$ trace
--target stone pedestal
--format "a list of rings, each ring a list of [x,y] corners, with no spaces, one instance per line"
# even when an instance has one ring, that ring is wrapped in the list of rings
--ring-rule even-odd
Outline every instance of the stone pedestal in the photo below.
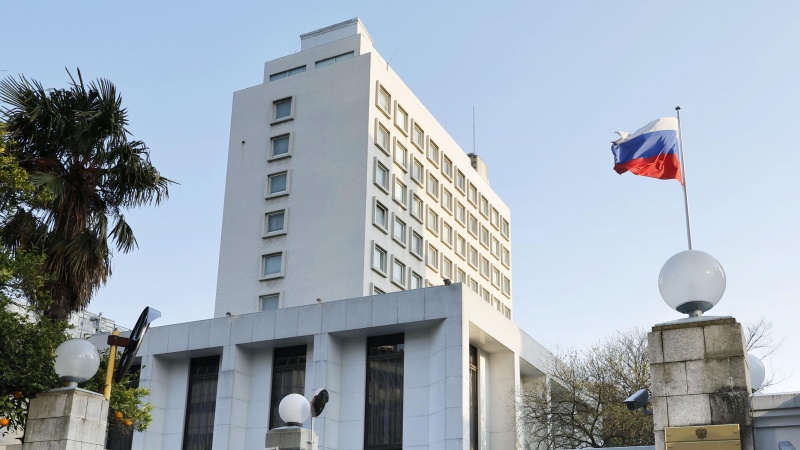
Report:
[[[108,409],[108,403],[102,395],[76,388],[64,388],[38,394],[35,398],[30,401],[23,450],[103,450],[106,436]]]
[[[665,450],[664,431],[666,427],[735,424],[740,426],[741,450],[753,450],[752,419],[750,408],[751,385],[746,360],[746,352],[741,325],[732,317],[699,317],[655,325],[648,335],[648,346],[652,384],[651,388],[656,450]]]
[[[266,448],[278,448],[281,450],[317,450],[317,436],[311,430],[299,427],[288,426],[273,429],[268,431],[266,435]]]

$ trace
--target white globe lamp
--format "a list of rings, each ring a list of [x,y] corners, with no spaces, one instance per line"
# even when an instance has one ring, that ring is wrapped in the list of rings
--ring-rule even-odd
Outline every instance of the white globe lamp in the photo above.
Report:
[[[300,427],[310,415],[310,405],[307,399],[303,396],[299,394],[289,394],[280,401],[279,408],[279,414],[281,418],[287,425]]]
[[[764,382],[766,373],[765,368],[760,358],[749,352],[747,354],[747,362],[750,374],[751,382],[751,389],[755,391],[762,387]]]
[[[708,253],[696,250],[686,250],[673,256],[665,263],[660,272],[658,281],[660,294],[665,302],[673,309],[691,316],[700,316],[718,303],[724,293],[726,285],[726,279],[724,270],[718,261]]]
[[[55,351],[55,370],[59,377],[69,383],[69,387],[77,387],[77,384],[85,381],[91,378],[98,370],[100,363],[100,357],[98,352],[94,345],[83,339],[71,339],[64,342],[57,347]]]

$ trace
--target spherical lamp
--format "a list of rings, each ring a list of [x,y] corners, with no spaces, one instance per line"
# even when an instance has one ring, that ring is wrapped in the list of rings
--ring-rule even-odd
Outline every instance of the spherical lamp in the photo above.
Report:
[[[712,308],[721,298],[726,288],[726,279],[724,270],[718,261],[708,253],[696,250],[687,250],[674,255],[665,263],[660,272],[658,281],[660,294],[666,303],[672,308],[680,312],[694,316],[698,316]]]
[[[762,387],[764,382],[766,373],[765,368],[760,358],[749,352],[747,354],[747,362],[750,373],[751,383],[751,387],[753,391],[755,391]]]
[[[94,345],[83,339],[70,339],[59,345],[55,351],[55,370],[59,377],[64,380],[69,382],[69,387],[76,387],[78,383],[83,382],[91,378],[98,370],[100,363],[100,357],[97,350]]]
[[[310,405],[307,399],[303,396],[299,394],[289,394],[280,401],[279,408],[279,414],[282,420],[290,426],[296,426],[300,427],[310,415]]]

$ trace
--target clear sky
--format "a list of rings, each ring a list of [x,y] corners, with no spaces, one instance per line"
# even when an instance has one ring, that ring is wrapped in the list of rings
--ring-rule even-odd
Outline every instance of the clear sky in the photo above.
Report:
[[[771,362],[790,377],[777,390],[800,390],[800,263],[800,183],[796,175],[800,158],[792,137],[800,116],[800,10],[798,2],[622,2],[469,1],[405,2],[243,2],[18,2],[1,1],[4,43],[0,58],[0,76],[24,74],[54,88],[67,85],[66,68],[80,67],[85,78],[106,77],[116,84],[130,113],[130,130],[152,148],[152,160],[164,175],[179,182],[164,205],[128,213],[140,246],[138,252],[114,257],[113,276],[90,306],[130,328],[145,305],[164,312],[157,325],[209,318],[213,313],[232,92],[262,82],[264,62],[299,50],[299,34],[360,16],[383,56],[466,151],[472,149],[472,107],[477,109],[477,150],[489,166],[491,185],[512,210],[514,320],[546,346],[586,346],[615,332],[680,318],[659,297],[656,277],[667,258],[687,247],[680,184],[613,172],[610,145],[615,130],[632,131],[681,107],[695,248],[714,254],[728,273],[728,291],[710,315],[732,315],[742,322],[772,320],[776,338],[786,338],[781,352]]]

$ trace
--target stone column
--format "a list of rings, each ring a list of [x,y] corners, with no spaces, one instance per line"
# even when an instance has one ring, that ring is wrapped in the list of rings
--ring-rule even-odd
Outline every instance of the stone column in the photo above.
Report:
[[[746,352],[741,325],[732,317],[700,317],[655,325],[648,336],[652,397],[656,450],[665,450],[664,431],[667,427],[736,424],[740,426],[741,450],[753,450],[752,423],[750,408],[751,385],[746,360]]]
[[[41,393],[30,401],[25,437],[24,450],[104,450],[106,436],[108,409],[109,404],[102,395],[77,388],[64,388]]]

